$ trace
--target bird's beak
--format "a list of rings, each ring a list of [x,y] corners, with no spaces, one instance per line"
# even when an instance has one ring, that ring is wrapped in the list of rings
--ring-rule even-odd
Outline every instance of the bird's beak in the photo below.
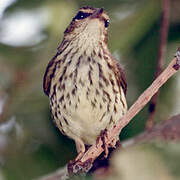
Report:
[[[104,9],[105,8],[100,8],[96,10],[91,16],[92,20],[93,18],[97,18],[101,17],[102,13],[103,15]]]

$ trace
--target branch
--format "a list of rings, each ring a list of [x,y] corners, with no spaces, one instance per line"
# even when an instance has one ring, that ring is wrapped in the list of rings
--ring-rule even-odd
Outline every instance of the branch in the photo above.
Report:
[[[114,137],[120,134],[121,131],[131,120],[149,101],[151,98],[168,79],[172,76],[179,70],[180,66],[180,47],[176,53],[176,57],[172,60],[168,66],[151,85],[151,86],[144,91],[144,92],[131,107],[128,111],[117,123],[111,130],[107,131],[107,135],[106,144],[110,146],[112,142]],[[64,180],[68,178],[70,176],[77,173],[83,172],[87,173],[92,166],[95,159],[104,151],[102,138],[98,140],[96,144],[92,145],[85,153],[81,159],[73,163],[69,163],[68,166],[68,172],[67,169],[67,165],[65,168],[58,170],[50,175],[46,177],[39,179],[42,180],[49,180],[51,179],[56,180],[56,179],[60,180]],[[149,131],[144,135],[142,136],[147,138],[148,136],[147,134],[151,132],[152,134],[150,137],[154,137],[153,136],[153,131]],[[172,131],[173,133],[175,127],[176,131],[180,134],[178,131],[180,128],[176,128],[178,126],[172,126]],[[140,137],[136,139],[137,143],[141,138]],[[158,126],[153,128],[157,128],[157,133],[158,131]],[[166,132],[162,130],[161,132]],[[122,146],[125,146],[125,142],[124,145]]]
[[[163,69],[164,62],[164,58],[166,50],[166,45],[168,33],[169,21],[170,8],[169,7],[169,0],[162,0],[162,17],[160,33],[159,52],[158,50],[157,66],[156,71],[154,79],[155,79],[159,76]],[[152,98],[151,102],[149,106],[149,111],[150,113],[147,121],[146,126],[147,129],[151,129],[154,123],[154,119],[157,103],[158,98],[159,96],[159,92],[157,92]]]

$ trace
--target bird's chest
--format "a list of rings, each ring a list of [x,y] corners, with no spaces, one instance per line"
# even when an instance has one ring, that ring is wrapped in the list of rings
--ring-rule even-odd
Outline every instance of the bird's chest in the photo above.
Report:
[[[68,109],[72,110],[72,109],[76,110],[76,114],[79,109],[83,112],[83,107],[87,106],[90,113],[97,108],[100,112],[106,106],[111,104],[115,102],[115,98],[119,92],[119,88],[117,84],[115,76],[112,70],[108,66],[105,60],[96,59],[96,58],[93,59],[89,57],[84,58],[81,56],[74,60],[72,59],[68,60],[58,69],[54,79],[52,87],[52,91],[55,91],[55,98],[51,98],[54,102],[56,99],[59,108],[62,112]]]

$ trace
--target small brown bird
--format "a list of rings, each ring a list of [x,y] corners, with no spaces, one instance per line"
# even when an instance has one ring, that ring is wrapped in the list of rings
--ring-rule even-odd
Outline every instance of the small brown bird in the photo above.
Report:
[[[50,106],[53,117],[57,126],[61,132],[74,140],[76,144],[76,148],[80,158],[85,151],[85,145],[91,145],[95,143],[102,130],[112,128],[115,123],[126,113],[127,109],[126,98],[125,96],[127,87],[124,74],[122,69],[118,63],[111,54],[107,46],[107,28],[109,24],[109,18],[102,8],[82,7],[78,12],[72,20],[72,21],[65,31],[63,40],[58,48],[57,54],[54,57],[49,63],[45,72],[43,86],[45,94],[50,98]],[[115,141],[117,141],[119,137],[115,137]]]

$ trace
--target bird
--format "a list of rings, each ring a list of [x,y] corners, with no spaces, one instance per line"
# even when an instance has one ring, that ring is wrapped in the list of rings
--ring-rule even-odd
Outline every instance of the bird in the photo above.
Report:
[[[127,112],[127,106],[126,97],[127,85],[124,70],[115,58],[111,55],[107,44],[108,36],[107,32],[110,20],[109,17],[103,8],[95,8],[87,6],[79,9],[78,11],[64,32],[63,40],[58,47],[56,54],[49,62],[44,75],[43,84],[44,93],[49,97],[50,104],[50,108],[55,124],[61,132],[63,134],[74,140],[78,154],[77,159],[81,158],[85,152],[87,146],[95,144],[98,136],[100,135],[103,130],[107,130],[113,127],[118,120]],[[119,140],[119,136],[114,137],[115,142]]]

